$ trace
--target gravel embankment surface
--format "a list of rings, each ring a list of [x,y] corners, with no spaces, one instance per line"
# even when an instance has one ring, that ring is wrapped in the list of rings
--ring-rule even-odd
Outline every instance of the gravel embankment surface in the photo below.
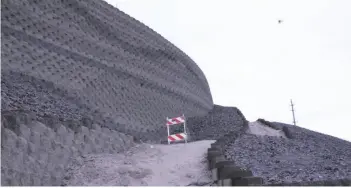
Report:
[[[235,132],[243,132],[247,127],[248,122],[244,116],[238,108],[234,107],[226,107],[218,105],[214,105],[213,109],[207,114],[205,116],[193,117],[187,119],[187,126],[190,132],[191,140],[215,140],[232,131]]]
[[[279,129],[283,130],[287,134],[288,138],[284,138],[268,136],[260,136],[246,133],[227,146],[226,154],[239,165],[251,169],[255,175],[264,178],[264,184],[269,184],[299,182],[319,181],[341,179],[351,177],[351,143],[337,138],[319,133],[295,126],[273,122],[272,125]]]

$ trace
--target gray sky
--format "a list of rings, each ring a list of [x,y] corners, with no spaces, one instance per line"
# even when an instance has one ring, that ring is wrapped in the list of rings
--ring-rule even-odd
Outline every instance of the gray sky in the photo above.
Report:
[[[351,141],[350,121],[351,113],[350,85],[351,77],[351,10],[351,1],[345,0],[289,0],[211,0],[106,0],[112,5],[144,23],[155,30],[181,49],[193,59],[204,72],[210,85],[213,98],[216,104],[239,107],[249,121],[253,121],[260,117],[270,121],[278,121],[292,124],[292,115],[290,109],[290,98],[295,102],[296,118],[299,126],[345,139]],[[283,23],[278,25],[278,19],[282,19]]]

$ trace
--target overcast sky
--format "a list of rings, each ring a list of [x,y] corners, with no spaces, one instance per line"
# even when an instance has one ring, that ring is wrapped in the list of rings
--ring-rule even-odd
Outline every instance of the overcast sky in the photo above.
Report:
[[[351,79],[351,1],[345,0],[293,0],[289,1],[275,0],[184,0],[106,0],[112,5],[118,8],[152,28],[181,49],[195,61],[205,74],[210,85],[214,103],[226,106],[235,106],[240,109],[249,121],[254,121],[258,118],[263,118],[270,121],[278,121],[292,124],[292,116],[290,104],[292,98],[295,104],[297,124],[302,127],[331,135],[351,141],[350,119],[351,113],[350,85]],[[279,19],[283,20],[282,24],[277,24]]]

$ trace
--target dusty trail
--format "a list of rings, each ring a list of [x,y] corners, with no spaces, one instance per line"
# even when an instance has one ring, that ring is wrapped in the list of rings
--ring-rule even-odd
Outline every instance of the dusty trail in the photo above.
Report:
[[[202,183],[211,182],[211,178],[210,173],[207,168],[206,154],[207,150],[214,141],[206,141],[199,141],[186,144],[181,143],[169,145],[160,145],[142,144],[135,147],[124,153],[118,154],[110,154],[88,155],[81,162],[72,164],[71,169],[66,173],[65,184],[71,186],[148,186],[184,186],[193,183]]]

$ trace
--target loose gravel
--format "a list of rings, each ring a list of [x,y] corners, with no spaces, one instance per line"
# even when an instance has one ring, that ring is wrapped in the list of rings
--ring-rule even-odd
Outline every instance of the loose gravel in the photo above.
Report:
[[[312,131],[300,127],[274,122],[270,124],[277,128],[283,130],[290,135],[290,139],[272,136],[262,136],[245,133],[234,141],[228,144],[226,151],[226,155],[231,160],[235,161],[239,165],[251,169],[255,176],[264,178],[264,185],[284,183],[301,182],[321,181],[347,178],[351,178],[351,143],[337,138]]]

